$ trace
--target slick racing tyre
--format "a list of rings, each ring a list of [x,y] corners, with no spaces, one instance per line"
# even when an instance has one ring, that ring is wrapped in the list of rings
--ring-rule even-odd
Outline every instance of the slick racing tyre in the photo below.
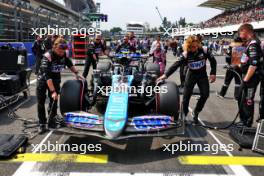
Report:
[[[60,100],[60,110],[62,115],[64,115],[64,113],[69,112],[80,111],[85,109],[85,96],[87,92],[87,85],[86,81],[74,80],[69,80],[64,83],[61,89]]]
[[[175,120],[178,120],[179,116],[180,104],[180,95],[178,87],[175,83],[171,82],[167,82],[161,85],[160,86],[160,93],[156,94],[156,109],[157,113],[166,115],[173,116]]]
[[[152,72],[156,74],[158,76],[160,76],[160,66],[157,64],[151,63],[147,63],[146,66],[146,71],[148,72]]]

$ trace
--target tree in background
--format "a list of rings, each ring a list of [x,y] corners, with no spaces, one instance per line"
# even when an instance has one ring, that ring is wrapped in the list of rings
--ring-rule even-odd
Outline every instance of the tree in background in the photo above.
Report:
[[[180,17],[179,23],[178,21],[179,26],[184,27],[186,26],[186,22],[185,17],[181,18],[183,17]]]
[[[172,23],[166,18],[168,17],[164,17],[163,22],[163,27],[167,28],[172,26]]]
[[[117,34],[121,32],[122,30],[122,28],[118,27],[112,27],[114,28],[110,29],[110,32],[114,34]]]

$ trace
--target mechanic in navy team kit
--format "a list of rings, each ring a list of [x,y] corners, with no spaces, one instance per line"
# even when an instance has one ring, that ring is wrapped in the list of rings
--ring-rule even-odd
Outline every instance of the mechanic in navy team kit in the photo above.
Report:
[[[238,103],[240,111],[240,119],[243,125],[250,127],[252,126],[254,115],[254,99],[256,90],[259,83],[263,79],[261,73],[263,69],[263,63],[261,60],[263,56],[261,48],[261,43],[259,39],[255,36],[253,26],[250,24],[243,24],[238,31],[240,36],[246,43],[246,49],[245,53],[241,56],[241,66],[243,82],[241,89],[242,90],[240,94]],[[260,118],[263,118],[263,85],[262,83],[260,91],[261,98],[259,112],[260,114]]]
[[[215,82],[216,78],[216,69],[217,63],[214,57],[210,52],[203,48],[201,43],[196,36],[189,36],[184,44],[184,53],[180,56],[179,60],[174,63],[157,81],[165,80],[177,70],[181,65],[185,64],[188,66],[188,70],[184,86],[183,99],[183,111],[185,116],[187,116],[189,109],[189,103],[192,93],[194,86],[197,84],[200,90],[200,97],[194,110],[192,114],[195,125],[198,123],[198,115],[202,110],[209,96],[209,82],[211,83]],[[206,72],[206,62],[207,58],[210,61],[211,69],[209,80]]]
[[[33,44],[31,50],[32,48],[32,51],[36,59],[35,68],[35,75],[37,75],[39,71],[41,61],[43,53],[44,52],[42,48],[43,39],[39,36],[37,36],[36,39]]]
[[[37,106],[39,122],[39,133],[42,134],[46,132],[48,128],[56,128],[57,125],[54,118],[57,114],[57,106],[58,94],[60,93],[61,73],[66,66],[75,74],[76,78],[82,78],[78,76],[78,72],[66,54],[67,44],[65,40],[61,38],[57,38],[54,42],[52,49],[46,52],[43,56],[41,61],[40,70],[38,74],[37,83],[37,88],[36,90],[38,106]],[[48,112],[49,116],[48,123],[47,127],[47,120],[45,111],[45,107],[46,93],[48,90],[48,95],[50,100]]]
[[[129,36],[127,35],[125,36],[124,36],[122,44],[117,47],[116,52],[117,53],[118,53],[124,50],[127,50],[131,52],[135,52],[136,50],[136,49],[129,41]]]
[[[42,49],[45,53],[46,52],[52,49],[53,45],[55,41],[59,36],[57,35],[47,35],[47,36],[44,40],[42,44]]]
[[[98,62],[99,60],[99,56],[103,54],[104,56],[106,51],[106,47],[105,45],[102,41],[102,39],[100,35],[97,35],[95,38],[95,40],[93,44],[94,44],[95,54]]]
[[[106,48],[105,44],[102,41],[101,36],[97,35],[94,42],[89,44],[88,47],[87,58],[85,64],[83,75],[84,78],[87,78],[91,64],[93,68],[95,70],[97,66],[97,62],[99,62],[99,57],[101,54],[105,54]]]

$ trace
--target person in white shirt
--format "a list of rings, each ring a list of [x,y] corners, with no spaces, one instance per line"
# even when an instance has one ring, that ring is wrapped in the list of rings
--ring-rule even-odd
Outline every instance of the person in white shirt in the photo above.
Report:
[[[158,37],[157,35],[156,40],[155,42],[154,40],[151,46],[150,53],[151,56],[153,54],[157,47],[158,42],[159,43],[162,50],[164,51],[164,46],[162,42],[161,43],[161,39],[159,35]]]

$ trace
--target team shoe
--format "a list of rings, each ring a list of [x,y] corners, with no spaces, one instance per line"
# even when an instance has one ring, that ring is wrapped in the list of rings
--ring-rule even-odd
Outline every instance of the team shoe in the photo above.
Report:
[[[192,114],[193,122],[195,125],[199,124],[198,114],[199,116],[199,114],[193,111]]]
[[[56,116],[50,119],[49,118],[48,124],[48,128],[55,129],[61,128],[63,126],[63,122],[59,116],[57,114]]]
[[[48,128],[51,129],[57,129],[61,127],[62,126],[58,123],[54,121],[52,121],[48,123]]]
[[[48,131],[47,126],[46,124],[40,124],[38,130],[38,134],[41,134],[39,135],[46,133]]]
[[[216,96],[219,98],[224,99],[224,96],[222,95],[218,92],[216,92]]]
[[[187,114],[183,112],[180,113],[182,114],[180,114],[183,121],[186,123],[188,122],[187,118],[188,112]]]
[[[260,117],[255,121],[258,123],[260,123],[263,119]]]
[[[239,100],[235,98],[232,100],[237,103],[239,102]]]

